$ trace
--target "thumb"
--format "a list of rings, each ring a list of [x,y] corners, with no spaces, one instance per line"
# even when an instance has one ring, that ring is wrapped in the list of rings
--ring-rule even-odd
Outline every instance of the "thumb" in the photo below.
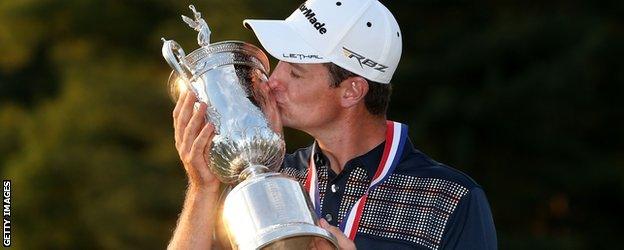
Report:
[[[322,217],[319,221],[320,226],[325,229],[327,229],[327,227],[332,226],[323,218]]]
[[[328,230],[331,233],[337,237],[339,236],[343,236],[344,235],[340,229],[331,225],[323,218],[322,217],[319,221],[320,226],[324,229]]]
[[[353,241],[348,238],[338,227],[335,227],[329,224],[325,219],[321,218],[319,221],[320,226],[324,229],[328,231],[333,235],[335,236],[340,249],[346,249],[350,250],[352,249],[356,249],[356,247]]]

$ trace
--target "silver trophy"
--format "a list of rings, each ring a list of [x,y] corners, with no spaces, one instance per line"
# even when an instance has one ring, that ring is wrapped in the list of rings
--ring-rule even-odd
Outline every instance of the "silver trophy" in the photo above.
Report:
[[[187,55],[176,41],[162,39],[164,43],[162,50],[164,58],[173,69],[168,83],[175,99],[185,89],[194,92],[199,102],[208,104],[206,119],[215,126],[215,134],[210,151],[211,155],[209,166],[213,173],[224,183],[230,186],[231,190],[225,199],[221,216],[233,249],[299,249],[307,247],[313,239],[320,238],[328,241],[337,248],[337,242],[333,235],[318,226],[316,217],[306,193],[297,181],[285,175],[276,172],[282,163],[285,151],[285,146],[282,136],[273,129],[265,114],[267,110],[266,100],[269,65],[267,57],[260,49],[248,43],[237,41],[227,41],[210,44],[210,30],[199,12],[191,4],[190,8],[194,14],[194,19],[185,16],[181,17],[188,25],[198,31],[198,43],[200,47]]]

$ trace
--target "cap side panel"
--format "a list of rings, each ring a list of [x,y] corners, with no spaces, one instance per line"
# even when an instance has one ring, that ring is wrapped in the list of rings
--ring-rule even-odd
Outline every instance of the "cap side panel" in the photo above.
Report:
[[[304,41],[298,33],[293,30],[287,22],[280,20],[245,20],[244,23],[250,27],[264,48],[270,55],[279,60],[294,63],[322,63],[329,62],[329,60]]]
[[[350,32],[354,25],[362,16],[372,5],[373,2],[377,2],[377,0],[369,0],[364,3],[364,5],[355,13],[357,14],[352,15],[352,18],[346,23],[348,28],[344,29],[336,36],[333,47],[327,51],[323,51],[328,54],[336,50],[338,46],[342,43],[346,35]]]

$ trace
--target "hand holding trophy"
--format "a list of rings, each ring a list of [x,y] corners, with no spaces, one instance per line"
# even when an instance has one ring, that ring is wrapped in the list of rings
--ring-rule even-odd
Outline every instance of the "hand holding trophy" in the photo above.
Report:
[[[248,43],[237,41],[227,41],[210,44],[210,30],[199,12],[191,4],[190,9],[194,12],[194,19],[183,16],[183,20],[198,32],[198,42],[200,47],[187,55],[177,42],[163,39],[163,56],[173,69],[168,83],[176,99],[181,89],[190,90],[189,95],[195,95],[207,122],[214,126],[214,135],[210,149],[209,169],[221,182],[234,187],[225,199],[222,217],[233,248],[238,249],[298,249],[321,237],[337,247],[334,236],[316,224],[317,219],[310,202],[300,184],[295,180],[276,172],[280,168],[285,152],[285,147],[275,103],[270,96],[266,83],[269,72],[268,58],[260,49]]]

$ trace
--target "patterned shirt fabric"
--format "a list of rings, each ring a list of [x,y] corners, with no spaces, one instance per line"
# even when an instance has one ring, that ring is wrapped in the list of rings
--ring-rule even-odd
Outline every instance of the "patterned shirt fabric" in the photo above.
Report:
[[[398,165],[390,177],[370,192],[365,205],[359,227],[354,241],[358,249],[497,249],[496,233],[489,205],[482,188],[466,175],[459,171],[434,161],[416,149],[408,139]],[[319,148],[315,150],[314,160],[317,167],[321,214],[331,225],[338,226],[354,204],[366,191],[381,160],[385,142],[368,152],[349,161],[340,173],[336,174],[329,166],[329,161]],[[280,172],[293,177],[305,186],[309,158],[313,147],[309,146],[286,156]]]

